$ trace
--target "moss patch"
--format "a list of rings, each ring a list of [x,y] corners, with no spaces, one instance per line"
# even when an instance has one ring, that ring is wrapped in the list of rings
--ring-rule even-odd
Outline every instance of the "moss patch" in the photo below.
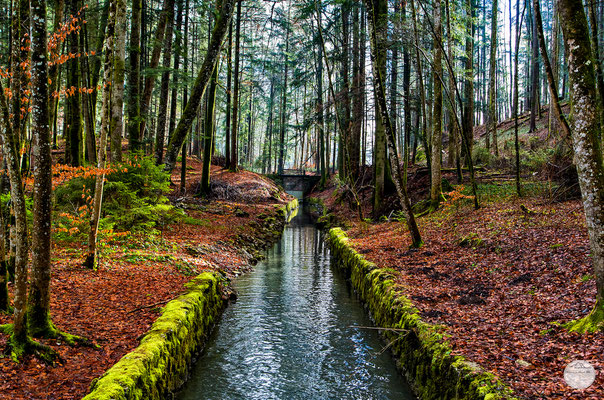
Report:
[[[403,331],[383,331],[387,341],[393,343],[391,348],[398,360],[398,364],[419,397],[423,399],[486,399],[490,400],[501,399],[513,399],[513,393],[494,375],[486,372],[477,364],[458,356],[452,355],[450,347],[445,343],[438,327],[423,322],[410,300],[404,296],[394,282],[393,276],[387,269],[381,269],[364,258],[349,245],[347,235],[339,228],[334,228],[329,231],[328,240],[338,266],[346,271],[361,298],[367,305],[375,321],[376,326],[384,328],[392,328]]]
[[[136,349],[126,355],[102,376],[94,381],[91,386],[91,391],[83,400],[101,400],[142,399],[158,400],[170,398],[170,394],[181,386],[185,379],[193,354],[206,339],[211,332],[214,323],[220,314],[224,305],[219,288],[219,276],[208,272],[200,275],[187,284],[187,292],[166,305],[162,314],[156,321],[149,332],[145,335]]]

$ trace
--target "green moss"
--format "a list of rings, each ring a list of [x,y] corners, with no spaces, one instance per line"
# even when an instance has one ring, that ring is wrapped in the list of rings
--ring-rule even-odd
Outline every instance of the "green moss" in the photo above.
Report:
[[[428,324],[422,321],[416,308],[412,305],[411,301],[402,294],[394,279],[393,270],[380,268],[368,261],[351,247],[344,231],[338,227],[329,230],[328,240],[337,265],[349,274],[353,285],[362,299],[367,305],[378,327],[402,329],[406,332],[383,331],[386,340],[393,343],[391,347],[393,352],[398,359],[398,364],[405,374],[419,397],[423,399],[513,399],[512,391],[504,386],[496,376],[485,372],[478,365],[458,356],[452,356],[450,347],[443,341],[442,327]]]
[[[90,392],[84,400],[157,399],[165,399],[184,382],[190,362],[194,353],[210,333],[214,321],[224,307],[219,288],[219,277],[212,273],[207,272],[200,275],[186,285],[187,292],[165,306],[162,314],[156,321],[149,332],[145,335],[136,349],[126,355],[101,377],[92,383]]]
[[[585,333],[592,333],[598,331],[604,330],[604,302],[598,300],[590,314],[583,318],[578,320],[569,322],[566,326],[567,329],[572,332]]]

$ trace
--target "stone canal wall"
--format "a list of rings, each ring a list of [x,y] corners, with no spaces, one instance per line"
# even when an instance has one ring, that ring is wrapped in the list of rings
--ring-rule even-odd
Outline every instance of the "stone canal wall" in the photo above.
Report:
[[[90,393],[82,400],[164,400],[172,398],[172,394],[181,387],[185,380],[194,354],[203,346],[226,305],[222,297],[221,288],[224,279],[221,274],[214,272],[205,272],[186,284],[186,292],[166,305],[162,313],[142,339],[138,347],[126,355],[99,378],[92,381]],[[288,204],[276,207],[274,216],[267,218],[258,233],[262,241],[273,241],[278,239],[272,234],[263,237],[263,232],[272,232],[278,229],[282,233],[284,226],[295,214],[299,202],[295,199]]]
[[[328,234],[328,241],[337,265],[347,273],[351,280],[353,286],[370,311],[377,327],[386,328],[383,333],[397,359],[398,366],[404,373],[419,398],[424,399],[473,399],[480,400],[513,399],[512,392],[494,375],[486,372],[477,364],[458,356],[451,355],[451,350],[443,340],[443,329],[429,324],[422,321],[417,311],[395,283],[392,274],[386,269],[382,269],[368,261],[351,247],[344,231],[339,228],[331,228]]]

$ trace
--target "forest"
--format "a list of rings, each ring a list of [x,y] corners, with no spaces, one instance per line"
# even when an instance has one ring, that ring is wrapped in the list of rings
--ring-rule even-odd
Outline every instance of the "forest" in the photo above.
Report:
[[[380,336],[397,360],[395,364],[414,398],[601,399],[604,395],[604,171],[602,150],[604,109],[604,2],[583,0],[0,0],[0,135],[0,399],[163,399],[176,397],[215,324],[238,296],[238,276],[252,274],[256,263],[271,262],[273,245],[281,247],[300,223],[295,209],[312,219],[331,251],[332,265],[357,261],[366,278],[356,278],[353,264],[347,280],[369,312]],[[198,293],[209,316],[175,310],[174,303]],[[372,309],[374,290],[355,286],[374,279],[388,286],[375,294],[385,310]],[[381,392],[338,391],[337,398],[392,398]],[[196,338],[166,339],[176,326],[185,326]],[[232,398],[308,398],[265,393]],[[161,350],[145,349],[158,334]],[[127,365],[130,353],[141,357],[141,364]],[[316,392],[313,398],[333,398],[332,394]]]

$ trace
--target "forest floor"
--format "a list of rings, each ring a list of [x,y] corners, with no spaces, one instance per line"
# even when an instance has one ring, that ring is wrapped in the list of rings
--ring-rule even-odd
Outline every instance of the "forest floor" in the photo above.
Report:
[[[410,299],[426,322],[441,326],[454,353],[476,362],[497,375],[522,399],[604,399],[604,333],[585,334],[569,333],[562,325],[567,322],[585,316],[595,303],[596,289],[589,254],[589,245],[583,209],[580,201],[553,202],[548,199],[548,184],[543,182],[525,183],[525,189],[533,195],[520,198],[514,195],[514,181],[494,181],[487,172],[479,182],[481,209],[475,210],[470,199],[464,197],[460,187],[456,188],[455,200],[447,201],[438,211],[417,219],[424,243],[420,249],[409,249],[410,238],[405,222],[397,221],[392,213],[388,221],[374,222],[358,219],[358,211],[351,210],[335,184],[311,196],[321,198],[329,212],[335,214],[336,225],[344,226],[355,249],[369,260],[381,267],[393,269],[405,295]],[[588,389],[581,391],[573,390],[563,380],[563,371],[567,364],[576,359],[589,361],[599,373],[596,382]],[[413,196],[422,197],[415,189],[428,187],[421,182],[427,178],[420,170],[410,172],[409,186]],[[368,216],[370,209],[370,189],[362,193],[364,214]],[[456,178],[451,174],[445,174],[451,183]]]
[[[80,399],[87,393],[91,382],[138,345],[139,340],[160,314],[161,307],[184,291],[184,284],[203,270],[220,270],[232,277],[249,268],[250,255],[241,251],[237,243],[242,234],[250,241],[258,233],[260,216],[274,212],[276,206],[291,200],[290,196],[280,191],[271,181],[251,172],[230,173],[217,166],[212,166],[212,183],[214,196],[211,201],[194,198],[201,174],[201,163],[194,159],[189,159],[186,194],[181,195],[179,190],[180,170],[176,169],[172,176],[174,191],[170,198],[173,204],[185,210],[188,219],[178,224],[165,227],[161,234],[151,236],[147,234],[123,236],[104,246],[101,253],[100,266],[96,272],[82,267],[86,247],[79,243],[54,243],[51,291],[51,309],[53,322],[60,330],[87,338],[100,347],[69,346],[56,340],[42,340],[60,354],[61,361],[54,366],[47,365],[33,357],[27,357],[18,365],[9,358],[0,356],[0,399],[21,400],[57,400]],[[0,334],[0,349],[5,349],[7,342],[7,336]],[[11,322],[12,316],[0,315],[0,324]]]

